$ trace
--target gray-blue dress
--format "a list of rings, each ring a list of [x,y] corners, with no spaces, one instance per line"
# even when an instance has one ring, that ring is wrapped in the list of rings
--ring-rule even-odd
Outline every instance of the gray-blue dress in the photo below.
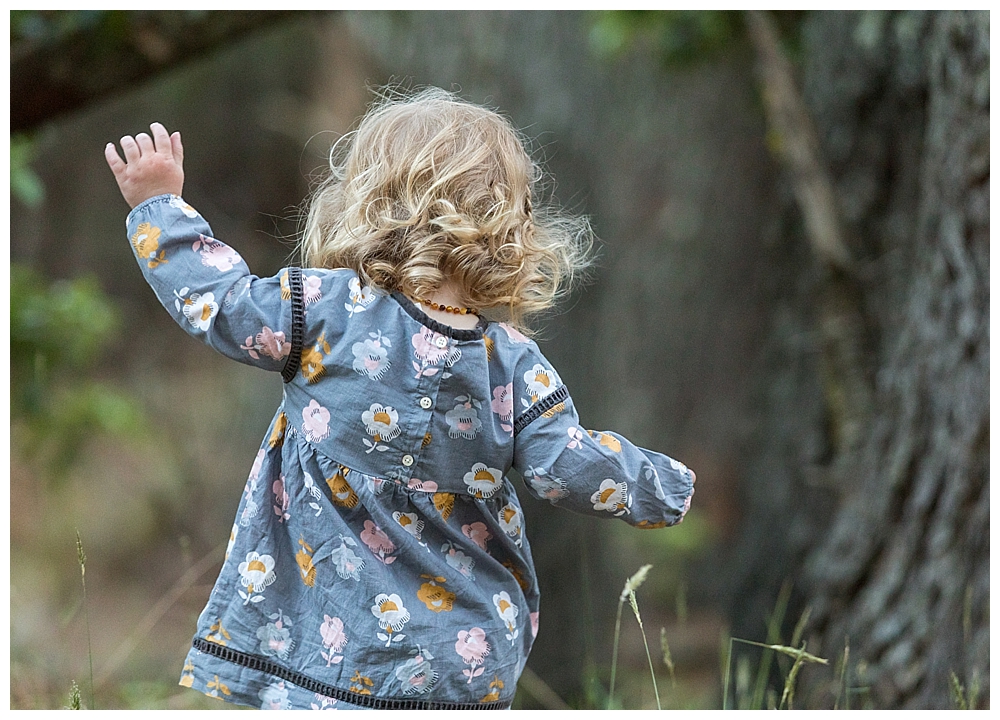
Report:
[[[433,320],[405,296],[362,285],[350,270],[303,269],[304,339],[300,370],[284,387],[283,400],[255,458],[240,501],[223,568],[201,617],[179,683],[231,702],[265,708],[508,708],[538,629],[539,593],[519,500],[506,473],[514,467],[534,494],[564,508],[651,528],[677,524],[689,508],[694,475],[679,461],[635,446],[617,434],[582,429],[567,388],[533,342],[505,323],[481,322],[475,329],[454,329]],[[164,195],[147,200],[128,214],[128,236],[142,272],[166,309],[185,330],[227,356],[267,370],[281,371],[289,357],[292,313],[287,269],[268,279],[252,276],[237,251],[213,238],[207,222],[178,196]]]

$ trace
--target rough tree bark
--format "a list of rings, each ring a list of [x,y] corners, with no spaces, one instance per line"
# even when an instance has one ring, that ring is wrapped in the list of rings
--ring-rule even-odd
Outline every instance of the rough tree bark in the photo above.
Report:
[[[773,565],[791,567],[797,593],[795,611],[811,606],[811,649],[840,659],[850,645],[846,684],[869,688],[850,702],[888,708],[939,708],[952,706],[952,672],[967,691],[979,684],[979,707],[988,707],[989,647],[989,399],[989,15],[985,12],[905,13],[813,13],[805,21],[803,86],[830,168],[854,255],[860,259],[860,301],[870,333],[874,403],[865,416],[857,448],[837,443],[830,420],[837,412],[822,384],[822,319],[823,272],[816,266],[777,265],[791,289],[781,299],[771,340],[771,357],[790,364],[770,378],[761,442],[766,446],[750,472],[769,472],[774,485],[748,491],[751,506],[772,520],[766,531],[746,528],[738,545],[746,568],[734,605],[736,628],[752,632],[782,578]],[[845,700],[842,689],[828,686],[829,674],[806,676],[816,706]],[[749,543],[770,535],[755,553]]]

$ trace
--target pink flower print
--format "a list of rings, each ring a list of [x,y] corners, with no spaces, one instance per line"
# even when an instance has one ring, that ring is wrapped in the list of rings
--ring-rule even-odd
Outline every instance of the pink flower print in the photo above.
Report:
[[[321,651],[322,657],[327,660],[327,668],[331,665],[340,663],[343,659],[343,655],[337,655],[344,647],[347,643],[343,622],[340,618],[324,615],[324,621],[320,628],[321,635],[324,647],[330,651],[329,653]]]
[[[254,487],[256,487],[256,481],[258,480],[265,456],[265,451],[262,447],[258,452],[253,463],[250,473],[249,478],[254,483]]]
[[[485,631],[479,627],[474,627],[467,631],[462,629],[457,635],[458,639],[455,645],[456,652],[460,655],[464,663],[470,665],[469,669],[463,670],[463,674],[468,678],[467,682],[471,683],[472,679],[482,674],[484,670],[481,666],[484,662],[485,657],[489,655],[491,647],[486,638]]]
[[[433,481],[423,481],[415,478],[411,478],[407,486],[410,489],[424,492],[435,493],[438,489],[437,483]]]
[[[493,537],[484,523],[478,521],[471,524],[463,525],[462,530],[463,534],[471,540],[478,546],[485,551],[487,542]]]
[[[240,348],[247,351],[252,358],[259,359],[259,354],[278,360],[290,354],[291,344],[285,340],[285,335],[282,331],[276,332],[272,331],[269,327],[263,326],[262,331],[254,338],[248,336]]]
[[[202,264],[209,267],[214,267],[222,272],[231,270],[235,264],[242,262],[240,255],[232,248],[211,237],[200,235],[198,240],[192,245],[192,249],[200,252]]]
[[[533,637],[537,637],[538,632],[539,628],[539,612],[537,611],[529,614],[530,625]]]
[[[361,539],[377,557],[380,561],[387,565],[392,563],[395,559],[391,554],[396,548],[394,544],[384,531],[371,520],[365,520],[364,525],[364,529],[361,533]]]
[[[428,328],[422,328],[420,332],[412,336],[411,343],[414,348],[414,356],[421,362],[412,364],[417,372],[416,377],[435,375],[438,371],[438,367],[433,367],[443,363],[446,367],[450,367],[461,358],[461,351],[447,336],[433,331]]]
[[[528,338],[516,329],[506,323],[500,322],[498,324],[506,333],[511,341],[518,343],[527,343],[531,341]]]
[[[582,447],[583,433],[578,427],[570,427],[567,431],[570,440],[566,447],[573,449]]]
[[[272,487],[275,497],[275,504],[273,509],[278,518],[279,522],[289,519],[290,515],[287,511],[290,504],[290,499],[285,490],[284,475],[280,475],[278,480],[274,482]]]
[[[451,541],[447,541],[442,545],[441,550],[445,555],[445,560],[449,566],[471,580],[475,580],[472,570],[475,565],[474,559],[465,554],[462,550],[454,545]]]
[[[306,439],[310,442],[317,442],[326,438],[330,433],[329,428],[330,412],[322,406],[313,398],[307,407],[303,409],[302,413],[303,419],[303,431]]]
[[[305,304],[312,304],[322,298],[321,285],[321,278],[317,276],[304,275],[303,278],[303,297]]]
[[[499,385],[493,388],[493,400],[490,401],[490,408],[500,419],[500,426],[513,436],[514,434],[514,427],[511,421],[514,417],[514,383],[508,383],[505,385]]]

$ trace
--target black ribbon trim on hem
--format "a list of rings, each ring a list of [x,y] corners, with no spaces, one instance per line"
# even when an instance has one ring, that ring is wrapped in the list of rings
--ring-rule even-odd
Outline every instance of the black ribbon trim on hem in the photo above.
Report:
[[[560,403],[569,398],[568,388],[564,385],[532,406],[523,414],[514,421],[513,432],[515,436],[528,425],[540,416]]]
[[[291,348],[290,353],[282,369],[281,373],[284,383],[292,382],[300,366],[304,337],[304,305],[301,269],[297,267],[289,267],[288,272],[288,278],[291,297]]]
[[[488,703],[466,703],[396,698],[388,698],[357,694],[340,689],[279,665],[266,657],[243,652],[199,638],[194,638],[193,647],[202,652],[232,663],[278,677],[306,690],[355,705],[375,709],[398,710],[502,710],[510,708],[510,701],[496,701]]]

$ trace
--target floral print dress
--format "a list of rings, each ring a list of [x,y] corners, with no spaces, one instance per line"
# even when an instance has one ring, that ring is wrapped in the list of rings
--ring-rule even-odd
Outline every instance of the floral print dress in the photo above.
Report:
[[[532,341],[507,324],[481,322],[474,329],[455,329],[432,320],[405,296],[366,286],[349,270],[303,269],[304,339],[299,372],[284,387],[283,399],[253,461],[239,503],[222,570],[199,621],[179,683],[233,703],[263,708],[508,708],[539,627],[538,588],[520,502],[508,474],[514,469],[535,496],[572,510],[652,529],[678,523],[687,511],[693,492],[693,475],[681,462],[635,446],[619,435],[582,429],[566,386]],[[165,194],[140,203],[127,218],[128,237],[141,270],[165,308],[186,331],[231,358],[266,370],[281,371],[291,352],[292,302],[287,268],[269,279],[252,276],[238,252],[214,238],[206,221],[179,197]]]

